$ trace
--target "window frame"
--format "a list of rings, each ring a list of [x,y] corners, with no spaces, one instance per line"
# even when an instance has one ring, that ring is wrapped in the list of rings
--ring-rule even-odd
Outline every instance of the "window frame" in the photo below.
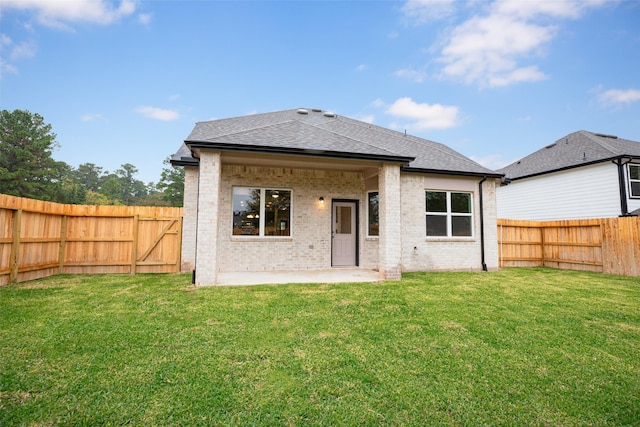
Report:
[[[474,198],[474,192],[470,191],[451,190],[431,189],[425,189],[424,193],[425,207],[424,205],[425,217],[425,234],[428,239],[448,239],[446,240],[461,239],[469,240],[475,238]],[[427,211],[427,192],[444,193],[446,194],[446,211],[442,212],[432,211]],[[446,235],[428,235],[427,220],[428,216],[441,216],[446,218]],[[453,217],[466,217],[470,218],[470,234],[461,236],[453,235]],[[465,194],[469,196],[469,208],[470,212],[452,212],[452,194]]]
[[[638,163],[630,163],[628,164],[627,165],[627,180],[628,192],[629,198],[634,199],[640,199],[640,193],[634,195],[633,192],[633,188],[632,184],[637,182],[639,186],[640,184],[640,179],[632,179],[631,174],[631,167],[638,168],[638,172],[640,175],[640,164]]]
[[[380,196],[378,190],[372,190],[366,192],[366,205],[367,231],[366,236],[370,238],[379,238],[379,204]],[[370,234],[371,229],[370,216],[370,197],[375,193],[378,197],[378,221],[376,225],[378,226],[378,234]]]
[[[238,186],[232,186],[231,197],[231,237],[235,239],[254,239],[258,238],[275,239],[291,239],[293,236],[293,190],[289,188],[267,187],[236,185]],[[234,204],[235,189],[260,190],[260,204],[258,213],[259,217],[258,234],[234,234],[234,221],[235,217]],[[289,215],[288,224],[289,234],[282,236],[265,234],[266,228],[266,219],[267,215],[266,204],[266,195],[267,191],[289,192]]]

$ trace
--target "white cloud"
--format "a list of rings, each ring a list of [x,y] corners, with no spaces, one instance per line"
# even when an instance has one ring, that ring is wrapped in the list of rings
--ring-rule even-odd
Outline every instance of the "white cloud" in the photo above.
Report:
[[[366,64],[361,64],[357,66],[357,71],[360,72],[365,71],[370,67]]]
[[[164,109],[148,106],[141,106],[137,108],[136,107],[135,112],[145,117],[157,120],[166,121],[172,121],[178,119],[181,115],[177,112],[172,110]]]
[[[401,69],[394,72],[394,76],[402,78],[406,78],[413,81],[418,83],[422,83],[426,77],[425,72],[411,69]]]
[[[473,16],[455,27],[446,37],[438,59],[443,65],[441,76],[485,87],[505,86],[522,82],[534,82],[546,79],[547,75],[534,64],[522,64],[522,62],[542,55],[546,47],[558,34],[558,26],[562,20],[577,19],[587,10],[604,4],[606,0],[565,0],[543,1],[497,0],[490,4],[480,3],[483,7],[480,13]]]
[[[18,74],[18,70],[17,69],[14,65],[7,63],[3,60],[0,57],[0,79],[3,75],[10,74]]]
[[[459,108],[455,106],[447,106],[439,104],[416,103],[409,97],[397,99],[391,106],[386,109],[387,114],[400,118],[412,120],[406,127],[415,130],[445,129],[457,126],[460,121],[459,112]]]
[[[356,118],[361,121],[366,123],[373,124],[375,121],[375,116],[371,114],[367,115],[365,115],[357,116]]]
[[[151,14],[146,14],[142,13],[138,15],[138,22],[143,25],[146,26],[150,25],[151,21],[152,21],[153,15]]]
[[[13,44],[13,43],[12,39],[8,36],[4,34],[0,34],[0,46],[9,46]]]
[[[37,46],[35,42],[24,42],[16,45],[10,37],[4,34],[0,34],[0,53],[2,53],[2,57],[0,57],[0,75],[13,74],[18,74],[18,69],[14,64],[7,62],[6,57],[10,58],[12,60],[16,60],[22,58],[31,57],[35,56]]]
[[[30,58],[35,56],[37,51],[37,45],[35,41],[26,41],[18,44],[13,45],[10,55],[11,59]]]
[[[415,20],[419,24],[443,18],[453,12],[455,1],[453,0],[408,0],[402,7],[402,12],[408,17]]]
[[[371,106],[375,107],[376,108],[380,108],[384,106],[385,104],[383,100],[384,99],[378,98],[373,101],[372,100]]]
[[[602,93],[599,98],[602,103],[606,105],[612,105],[627,104],[635,102],[640,101],[640,90],[634,89],[628,89],[624,90],[618,89],[611,89]]]
[[[84,114],[80,119],[84,122],[90,122],[98,120],[106,120],[106,118],[100,114],[96,113],[91,113],[87,114]]]
[[[505,160],[501,154],[491,154],[483,156],[469,156],[472,160],[491,170],[496,170],[504,167],[516,161],[517,160]]]
[[[136,9],[136,3],[132,0],[121,0],[120,4],[116,7],[110,2],[103,0],[63,0],[59,1],[45,0],[2,0],[2,5],[5,10],[16,9],[26,11],[34,11],[36,14],[37,21],[46,26],[60,28],[67,28],[66,23],[86,22],[107,25],[116,22],[122,18],[133,14]]]

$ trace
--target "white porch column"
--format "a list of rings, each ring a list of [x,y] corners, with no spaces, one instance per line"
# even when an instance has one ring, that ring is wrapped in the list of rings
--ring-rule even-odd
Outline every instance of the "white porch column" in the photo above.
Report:
[[[203,150],[200,154],[199,177],[199,199],[197,217],[196,275],[195,280],[197,286],[215,285],[217,281],[217,245],[219,210],[219,200],[221,173],[221,157],[220,152],[208,151]]]
[[[382,278],[386,280],[396,280],[401,278],[401,227],[400,166],[395,164],[384,164],[380,171],[379,178],[379,270]]]
[[[184,166],[185,175],[184,180],[183,219],[181,258],[182,259],[181,272],[190,272],[195,268],[196,250],[196,244],[198,193],[198,167],[192,166]]]

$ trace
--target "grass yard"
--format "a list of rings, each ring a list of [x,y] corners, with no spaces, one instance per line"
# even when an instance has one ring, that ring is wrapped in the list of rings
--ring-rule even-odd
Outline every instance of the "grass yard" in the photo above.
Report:
[[[494,273],[407,273],[401,281],[375,284],[285,285],[196,289],[190,285],[190,275],[62,276],[0,288],[0,426],[189,425],[457,425],[613,426],[640,425],[640,279],[547,269],[508,269]]]

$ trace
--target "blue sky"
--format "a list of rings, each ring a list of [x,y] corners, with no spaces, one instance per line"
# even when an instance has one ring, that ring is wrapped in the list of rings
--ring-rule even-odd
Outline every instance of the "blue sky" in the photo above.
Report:
[[[576,130],[588,130],[640,141],[640,0],[500,0],[346,1],[0,0],[0,109],[25,109],[42,115],[52,126],[60,146],[53,157],[75,167],[88,161],[112,172],[125,162],[137,166],[140,180],[158,182],[164,158],[174,153],[198,121],[302,107],[322,109],[441,142],[491,168],[500,168]]]

